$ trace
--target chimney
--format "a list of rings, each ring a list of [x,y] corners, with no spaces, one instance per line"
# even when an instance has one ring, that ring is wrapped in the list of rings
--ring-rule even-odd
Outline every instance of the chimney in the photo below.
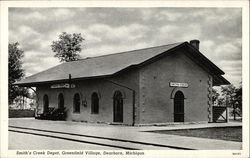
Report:
[[[192,46],[198,50],[199,50],[199,45],[200,41],[198,40],[191,40],[190,43]]]

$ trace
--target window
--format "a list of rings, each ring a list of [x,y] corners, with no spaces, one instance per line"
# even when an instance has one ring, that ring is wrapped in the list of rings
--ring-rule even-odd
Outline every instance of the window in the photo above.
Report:
[[[43,98],[44,114],[45,113],[49,112],[48,111],[49,105],[49,101],[48,96],[46,93]]]
[[[99,101],[98,94],[95,92],[94,92],[91,97],[91,113],[94,114],[98,114],[99,112]]]
[[[60,93],[58,97],[58,108],[63,109],[64,107],[64,97],[62,93]]]
[[[79,93],[77,93],[74,95],[73,104],[73,112],[78,113],[80,113],[80,97]]]

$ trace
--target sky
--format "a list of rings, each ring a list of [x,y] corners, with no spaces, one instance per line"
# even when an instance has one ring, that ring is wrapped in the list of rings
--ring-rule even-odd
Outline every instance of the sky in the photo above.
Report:
[[[29,76],[57,65],[60,64],[59,59],[54,57],[54,53],[51,49],[52,41],[58,40],[58,36],[63,32],[72,33],[81,33],[85,40],[82,44],[82,50],[80,54],[82,58],[115,53],[131,50],[187,41],[194,39],[200,40],[200,52],[203,54],[225,72],[224,77],[237,87],[242,79],[242,10],[239,8],[170,8],[162,7],[160,8],[9,8],[9,43],[19,42],[20,48],[24,51],[23,66],[26,76]]]

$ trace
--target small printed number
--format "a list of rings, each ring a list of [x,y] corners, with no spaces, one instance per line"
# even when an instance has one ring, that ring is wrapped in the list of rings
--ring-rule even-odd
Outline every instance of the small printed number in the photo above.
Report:
[[[232,153],[232,155],[241,155],[241,153],[237,152],[239,153]]]

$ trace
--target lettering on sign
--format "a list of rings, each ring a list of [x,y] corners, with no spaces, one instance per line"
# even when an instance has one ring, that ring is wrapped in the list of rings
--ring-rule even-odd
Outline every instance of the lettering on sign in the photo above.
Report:
[[[75,88],[76,87],[75,84],[71,84],[71,86],[67,83],[60,83],[62,84],[57,84],[51,85],[50,89],[51,88]]]
[[[170,82],[170,87],[182,87],[187,88],[188,87],[188,83],[184,83],[174,82]]]

